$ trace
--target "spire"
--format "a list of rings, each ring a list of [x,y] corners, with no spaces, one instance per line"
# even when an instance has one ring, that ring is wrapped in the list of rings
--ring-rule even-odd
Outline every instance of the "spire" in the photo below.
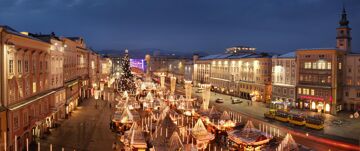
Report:
[[[347,27],[349,23],[349,21],[347,19],[347,14],[344,6],[343,8],[341,18],[341,20],[339,22],[340,26]]]

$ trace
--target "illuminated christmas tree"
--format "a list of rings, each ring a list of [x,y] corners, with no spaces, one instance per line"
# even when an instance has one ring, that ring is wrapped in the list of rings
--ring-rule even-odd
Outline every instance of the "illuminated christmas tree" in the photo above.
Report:
[[[128,50],[126,48],[125,52],[124,57],[123,57],[121,62],[123,73],[121,75],[119,82],[119,87],[120,91],[127,91],[131,93],[135,90],[135,86],[134,77],[132,73],[131,72],[130,63],[130,59],[128,54]]]

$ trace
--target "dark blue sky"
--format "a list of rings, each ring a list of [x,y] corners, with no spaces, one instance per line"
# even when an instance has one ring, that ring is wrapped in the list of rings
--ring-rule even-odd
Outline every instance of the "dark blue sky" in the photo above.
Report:
[[[6,24],[20,31],[48,33],[52,31],[59,35],[72,36],[83,36],[89,46],[99,50],[106,49],[126,49],[157,48],[167,50],[187,51],[200,50],[222,51],[227,47],[235,45],[250,45],[261,50],[280,51],[290,51],[301,48],[335,47],[335,29],[338,25],[343,1],[345,2],[352,30],[353,42],[353,50],[360,52],[360,0],[0,0],[0,24]]]

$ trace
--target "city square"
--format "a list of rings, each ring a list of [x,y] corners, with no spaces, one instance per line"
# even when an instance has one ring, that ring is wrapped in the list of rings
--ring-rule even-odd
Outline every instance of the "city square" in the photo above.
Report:
[[[198,0],[168,1],[90,0],[44,1],[20,0],[11,1],[3,0],[0,6],[0,71],[0,151],[360,151],[360,32],[360,0],[296,0],[292,1],[280,0],[267,1],[259,0],[227,1]]]

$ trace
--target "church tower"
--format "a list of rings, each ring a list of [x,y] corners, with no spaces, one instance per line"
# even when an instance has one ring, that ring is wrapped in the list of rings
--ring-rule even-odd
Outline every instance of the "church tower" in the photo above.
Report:
[[[340,21],[339,20],[339,25],[340,25],[337,29],[337,38],[336,36],[337,44],[337,48],[344,51],[349,52],[351,51],[351,41],[352,39],[350,34],[351,28],[347,25],[349,25],[349,21],[347,20],[347,16],[345,8],[343,8],[343,9]]]

